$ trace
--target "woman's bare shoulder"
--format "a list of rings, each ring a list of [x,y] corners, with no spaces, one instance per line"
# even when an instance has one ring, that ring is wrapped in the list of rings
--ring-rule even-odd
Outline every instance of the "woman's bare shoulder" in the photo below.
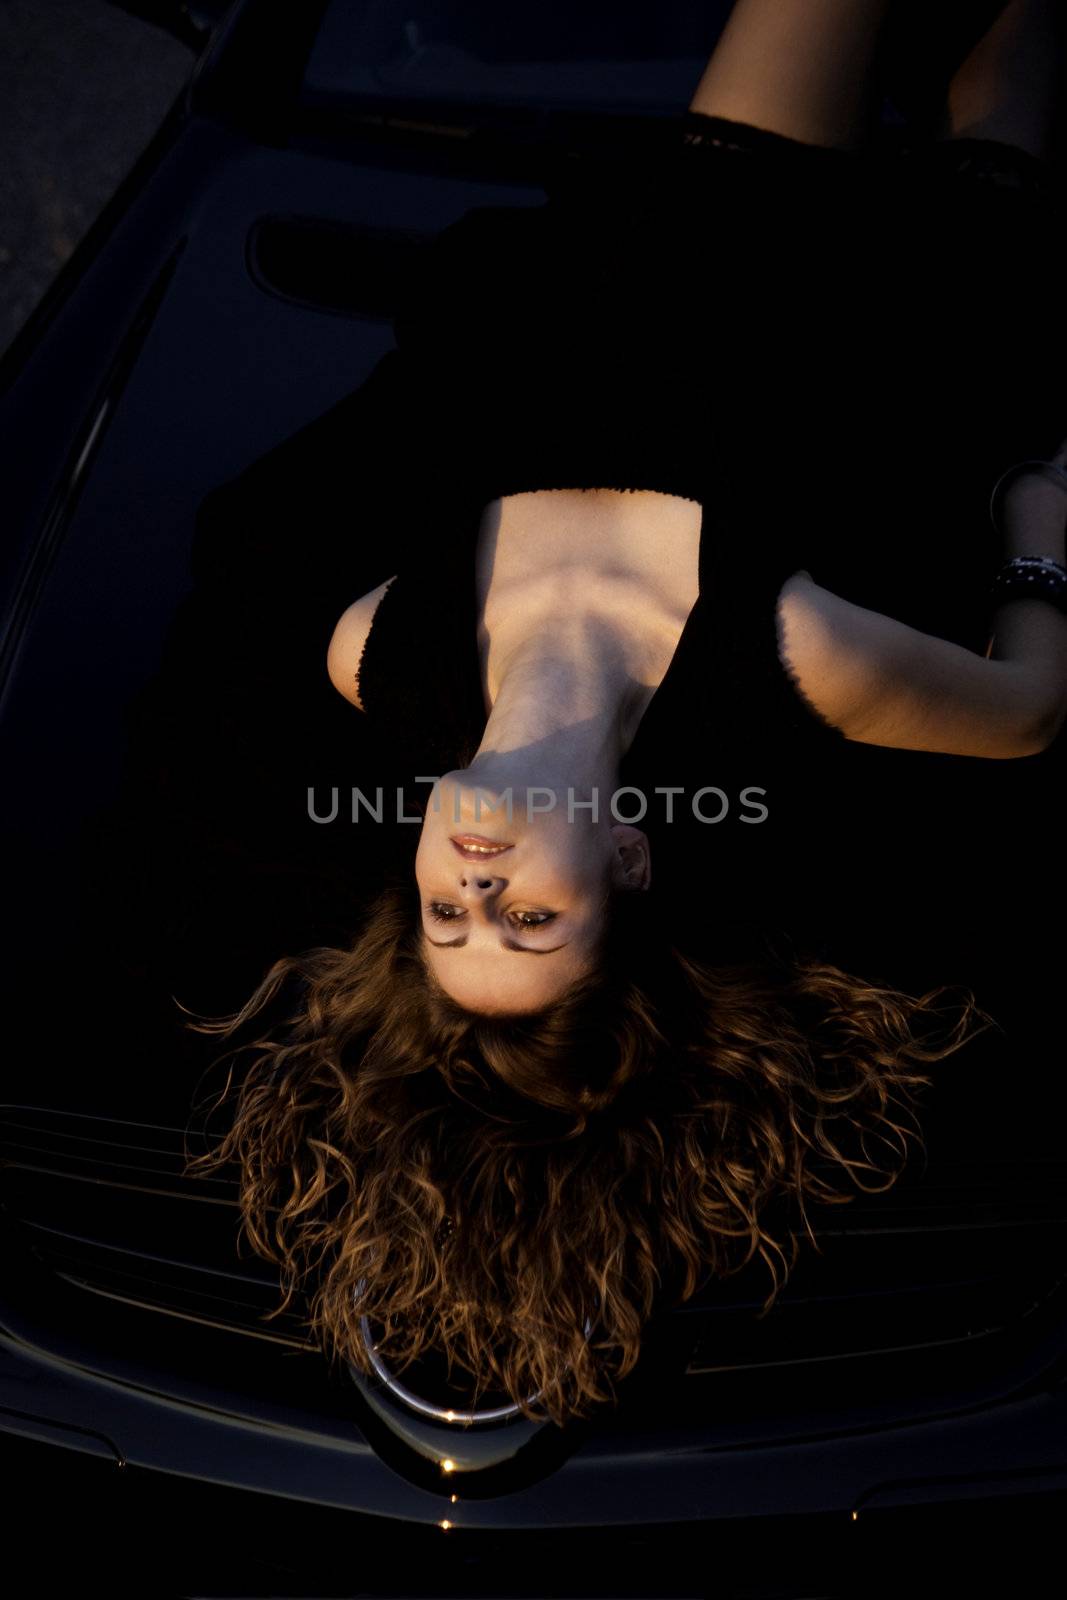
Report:
[[[800,697],[825,721],[846,734],[857,711],[867,706],[870,693],[870,654],[865,648],[864,611],[817,584],[807,570],[798,570],[787,579],[778,596],[776,620],[779,658]]]
[[[350,604],[340,617],[332,634],[327,653],[327,669],[330,680],[336,689],[359,710],[364,710],[360,694],[359,675],[363,654],[377,610],[388,589],[396,575]]]

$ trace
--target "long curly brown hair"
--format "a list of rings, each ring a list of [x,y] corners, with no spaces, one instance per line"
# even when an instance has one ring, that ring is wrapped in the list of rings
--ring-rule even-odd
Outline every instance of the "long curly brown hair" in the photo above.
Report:
[[[296,998],[274,1027],[228,1053],[232,1063],[214,1107],[235,1104],[229,1132],[188,1166],[196,1174],[239,1163],[242,1227],[254,1251],[279,1265],[284,1299],[272,1316],[302,1303],[311,1340],[369,1373],[361,1316],[385,1329],[376,1346],[395,1372],[432,1351],[486,1388],[506,1393],[528,1418],[561,1424],[606,1401],[638,1360],[643,1327],[660,1303],[682,1303],[711,1276],[726,1276],[759,1254],[770,1271],[769,1311],[797,1258],[802,1233],[818,1248],[805,1203],[841,1204],[894,1183],[921,1134],[914,1106],[932,1079],[923,1071],[993,1023],[967,992],[939,988],[919,998],[863,981],[822,960],[773,957],[730,966],[693,959],[674,946],[643,892],[618,895],[598,967],[545,1013],[510,1016],[469,1014],[437,987],[420,954],[415,891],[392,886],[380,896],[350,948],[321,947],[277,962],[235,1016],[194,1021],[195,1030],[230,1037],[295,984]],[[237,1089],[233,1058],[256,1052]]]

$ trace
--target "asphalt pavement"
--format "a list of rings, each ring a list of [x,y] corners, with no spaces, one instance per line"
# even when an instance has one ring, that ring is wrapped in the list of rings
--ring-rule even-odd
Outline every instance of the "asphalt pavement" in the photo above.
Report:
[[[0,351],[4,350],[155,132],[192,68],[191,50],[164,33],[99,0],[0,0]]]

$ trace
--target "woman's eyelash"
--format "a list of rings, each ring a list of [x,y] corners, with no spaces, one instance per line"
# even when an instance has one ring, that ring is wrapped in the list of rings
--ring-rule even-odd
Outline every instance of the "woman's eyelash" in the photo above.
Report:
[[[511,916],[512,923],[523,930],[541,927],[555,918],[556,913],[516,913]],[[432,902],[427,905],[426,910],[431,919],[437,922],[451,922],[457,920],[466,913]]]

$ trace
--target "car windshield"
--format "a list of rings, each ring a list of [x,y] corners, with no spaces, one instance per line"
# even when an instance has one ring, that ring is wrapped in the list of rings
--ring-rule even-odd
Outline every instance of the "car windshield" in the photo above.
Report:
[[[301,99],[306,107],[338,106],[355,100],[452,102],[467,105],[650,111],[673,109],[686,102],[729,5],[725,2],[695,6],[683,0],[629,10],[610,0],[531,0],[505,6],[495,0],[335,0],[327,7],[308,62]]]

